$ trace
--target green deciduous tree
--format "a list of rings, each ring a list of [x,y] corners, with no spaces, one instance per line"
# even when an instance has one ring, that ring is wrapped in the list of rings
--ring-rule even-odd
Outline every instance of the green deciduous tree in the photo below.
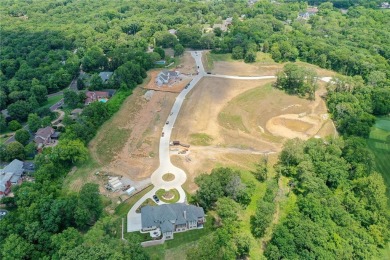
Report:
[[[6,147],[7,160],[9,161],[15,159],[17,159],[24,160],[25,156],[24,152],[24,148],[22,144],[18,142],[13,142],[9,144]]]
[[[41,127],[42,123],[40,117],[36,114],[29,114],[27,123],[30,131],[34,133]]]
[[[21,129],[20,129],[15,132],[15,140],[22,144],[22,145],[26,145],[29,142],[30,138],[30,134],[27,130]]]
[[[99,190],[99,186],[96,184],[87,183],[83,187],[80,192],[77,206],[76,208],[75,217],[77,225],[82,229],[86,229],[88,227],[92,225],[98,220],[101,215],[103,211],[103,206],[100,197]]]
[[[1,253],[1,258],[5,260],[18,259],[27,259],[30,257],[33,250],[33,245],[18,235],[16,234],[12,234],[6,238],[2,246],[0,251]]]
[[[183,54],[184,53],[184,49],[183,45],[179,44],[176,44],[174,47],[174,54],[175,56],[179,56]]]
[[[22,126],[17,120],[13,120],[8,123],[8,127],[11,131],[15,131],[22,128]]]
[[[22,122],[26,120],[28,116],[28,115],[31,111],[31,106],[28,102],[21,100],[19,100],[12,104],[11,104],[7,107],[9,115],[14,119],[19,121]]]

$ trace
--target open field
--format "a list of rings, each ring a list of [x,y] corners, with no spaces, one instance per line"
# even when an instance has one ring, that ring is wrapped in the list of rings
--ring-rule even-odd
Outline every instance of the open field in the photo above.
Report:
[[[49,108],[55,104],[63,98],[63,94],[60,95],[48,97],[48,100],[44,103],[42,107]]]
[[[285,63],[277,63],[273,61],[270,54],[266,53],[258,52],[256,62],[252,63],[246,63],[241,60],[234,60],[231,58],[231,54],[214,54],[210,53],[206,54],[203,60],[204,65],[206,70],[211,72],[215,74],[230,75],[241,76],[262,76],[275,75],[278,71],[282,70]],[[303,62],[297,61],[297,64],[305,67],[309,67],[315,69],[319,76],[332,76],[337,73],[327,70],[323,69],[315,65]]]
[[[180,113],[172,134],[172,139],[192,144],[188,155],[182,156],[172,156],[173,163],[187,172],[188,178],[184,188],[193,192],[196,188],[193,182],[194,178],[201,173],[210,171],[214,166],[232,166],[247,169],[260,158],[262,153],[279,152],[286,138],[298,138],[307,139],[316,135],[323,137],[335,134],[335,130],[327,114],[327,110],[324,102],[319,96],[325,92],[325,84],[322,83],[316,94],[316,100],[312,101],[289,95],[271,86],[272,80],[254,80],[248,81],[217,78],[204,78],[199,84],[189,95]]]
[[[375,156],[376,170],[381,173],[384,179],[385,183],[387,187],[387,191],[388,203],[390,207],[390,159],[389,161],[390,155],[390,117],[381,117],[377,119],[376,124],[372,128],[370,136],[367,140],[368,145],[371,150]]]

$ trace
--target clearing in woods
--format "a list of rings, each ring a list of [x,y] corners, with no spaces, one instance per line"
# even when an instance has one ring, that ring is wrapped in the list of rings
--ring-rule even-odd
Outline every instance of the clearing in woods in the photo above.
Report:
[[[281,150],[283,142],[287,139],[298,137],[304,139],[316,136],[324,137],[337,134],[332,122],[328,117],[326,105],[319,95],[325,94],[325,83],[320,83],[320,87],[316,94],[316,100],[312,101],[286,94],[282,91],[272,87],[273,79],[261,80],[242,80],[206,77],[199,82],[197,87],[189,93],[184,103],[172,134],[172,140],[179,140],[185,143],[191,143],[190,153],[186,155],[173,155],[172,162],[185,170],[188,178],[184,188],[191,192],[195,190],[194,178],[201,173],[210,171],[214,166],[233,166],[248,170],[258,161],[262,154],[277,152]]]
[[[94,139],[90,143],[88,147],[91,155],[90,160],[74,172],[70,173],[65,181],[65,185],[71,190],[78,191],[84,183],[89,182],[100,183],[100,191],[104,194],[115,197],[119,196],[119,193],[112,194],[104,189],[104,185],[107,181],[107,177],[94,175],[98,171],[103,172],[113,176],[122,176],[133,181],[133,185],[139,183],[140,186],[144,186],[149,182],[147,179],[158,165],[158,146],[162,128],[176,97],[174,93],[154,91],[149,101],[144,98],[145,91],[141,85],[134,90],[132,95],[127,98],[118,112],[100,128]],[[150,77],[143,84],[147,84]]]

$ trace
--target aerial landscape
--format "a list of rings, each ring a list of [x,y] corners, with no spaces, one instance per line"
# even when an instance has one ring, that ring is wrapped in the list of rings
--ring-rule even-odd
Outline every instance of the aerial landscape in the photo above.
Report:
[[[0,259],[149,259],[153,260],[244,259],[390,259],[390,29],[390,3],[380,0],[117,0],[1,0],[0,9]]]

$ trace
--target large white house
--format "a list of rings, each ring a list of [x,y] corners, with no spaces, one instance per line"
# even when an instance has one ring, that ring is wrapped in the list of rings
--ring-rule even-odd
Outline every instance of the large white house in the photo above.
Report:
[[[178,71],[174,71],[162,70],[158,75],[156,79],[156,82],[158,86],[161,86],[165,84],[168,84],[169,80],[174,78],[178,77],[180,73]]]
[[[192,205],[187,205],[183,203],[176,203],[172,204],[165,204],[157,206],[146,206],[141,209],[141,218],[142,226],[141,233],[145,232],[156,233],[161,233],[165,239],[173,239],[173,234],[177,232],[183,232],[189,230],[202,228],[205,221],[205,216],[203,208]]]

